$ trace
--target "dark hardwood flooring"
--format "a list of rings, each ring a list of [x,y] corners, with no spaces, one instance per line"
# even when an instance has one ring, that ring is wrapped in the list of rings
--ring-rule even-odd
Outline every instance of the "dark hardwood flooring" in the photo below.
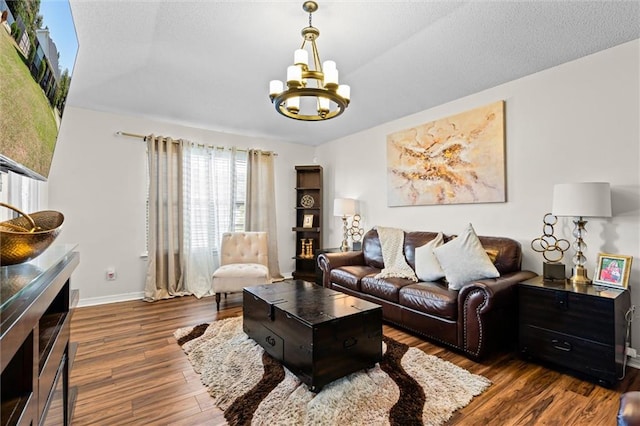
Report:
[[[185,297],[151,303],[140,301],[124,302],[76,309],[72,322],[71,339],[79,344],[71,376],[71,386],[77,386],[78,393],[73,420],[73,425],[226,425],[222,414],[214,405],[187,358],[173,337],[173,332],[179,328],[241,315],[241,294],[233,294],[221,302],[221,311],[216,314],[214,298]],[[449,425],[615,425],[620,393],[629,390],[640,390],[640,370],[628,368],[626,376],[614,389],[607,389],[520,359],[513,353],[499,354],[486,361],[479,363],[391,326],[384,325],[384,334],[447,360],[474,373],[484,375],[493,382],[492,386],[468,405],[454,414]]]

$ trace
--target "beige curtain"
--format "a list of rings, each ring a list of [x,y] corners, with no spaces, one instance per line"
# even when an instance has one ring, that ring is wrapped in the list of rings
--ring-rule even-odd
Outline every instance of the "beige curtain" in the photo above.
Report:
[[[182,281],[184,265],[184,261],[181,248],[183,236],[182,179],[182,141],[176,141],[170,138],[151,135],[146,137],[148,153],[149,175],[149,203],[148,266],[145,285],[145,300],[158,300],[186,294],[184,290]]]
[[[270,152],[264,152],[260,150],[249,150],[247,164],[246,222],[245,227],[247,231],[262,231],[267,232],[268,240],[269,271],[272,278],[276,281],[284,279],[280,272],[278,258],[275,201],[274,166],[274,154]]]

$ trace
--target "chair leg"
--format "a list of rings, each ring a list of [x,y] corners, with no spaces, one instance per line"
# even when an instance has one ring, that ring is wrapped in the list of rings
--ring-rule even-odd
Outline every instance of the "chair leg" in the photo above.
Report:
[[[220,293],[216,293],[215,296],[216,303],[217,307],[217,311],[221,310],[220,309],[220,302],[221,298]]]

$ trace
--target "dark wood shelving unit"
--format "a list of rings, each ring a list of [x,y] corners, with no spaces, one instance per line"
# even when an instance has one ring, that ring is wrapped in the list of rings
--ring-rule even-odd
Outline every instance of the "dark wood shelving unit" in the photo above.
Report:
[[[73,250],[73,245],[52,246],[39,258],[24,264],[0,267],[0,277],[3,281],[0,321],[1,406],[0,425],[70,425],[75,401],[76,390],[69,385],[69,371],[74,359],[77,345],[70,344],[70,323],[78,298],[78,290],[70,290],[70,276],[79,263],[79,254]]]
[[[316,282],[316,262],[317,252],[322,246],[322,234],[323,220],[322,216],[323,206],[323,168],[318,165],[295,166],[296,174],[296,222],[292,230],[295,234],[296,242],[296,252],[293,257],[295,261],[295,270],[292,275],[294,279]],[[302,256],[304,242],[312,242],[312,257],[307,258]],[[304,215],[313,215],[312,227],[308,228],[303,227]]]

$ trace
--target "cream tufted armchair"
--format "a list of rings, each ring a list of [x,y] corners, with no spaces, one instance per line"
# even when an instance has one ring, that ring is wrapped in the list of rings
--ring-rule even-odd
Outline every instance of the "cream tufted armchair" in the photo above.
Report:
[[[220,251],[220,266],[213,274],[212,285],[216,300],[218,312],[222,293],[242,292],[243,287],[272,282],[268,267],[268,248],[266,232],[231,232],[223,234]]]

